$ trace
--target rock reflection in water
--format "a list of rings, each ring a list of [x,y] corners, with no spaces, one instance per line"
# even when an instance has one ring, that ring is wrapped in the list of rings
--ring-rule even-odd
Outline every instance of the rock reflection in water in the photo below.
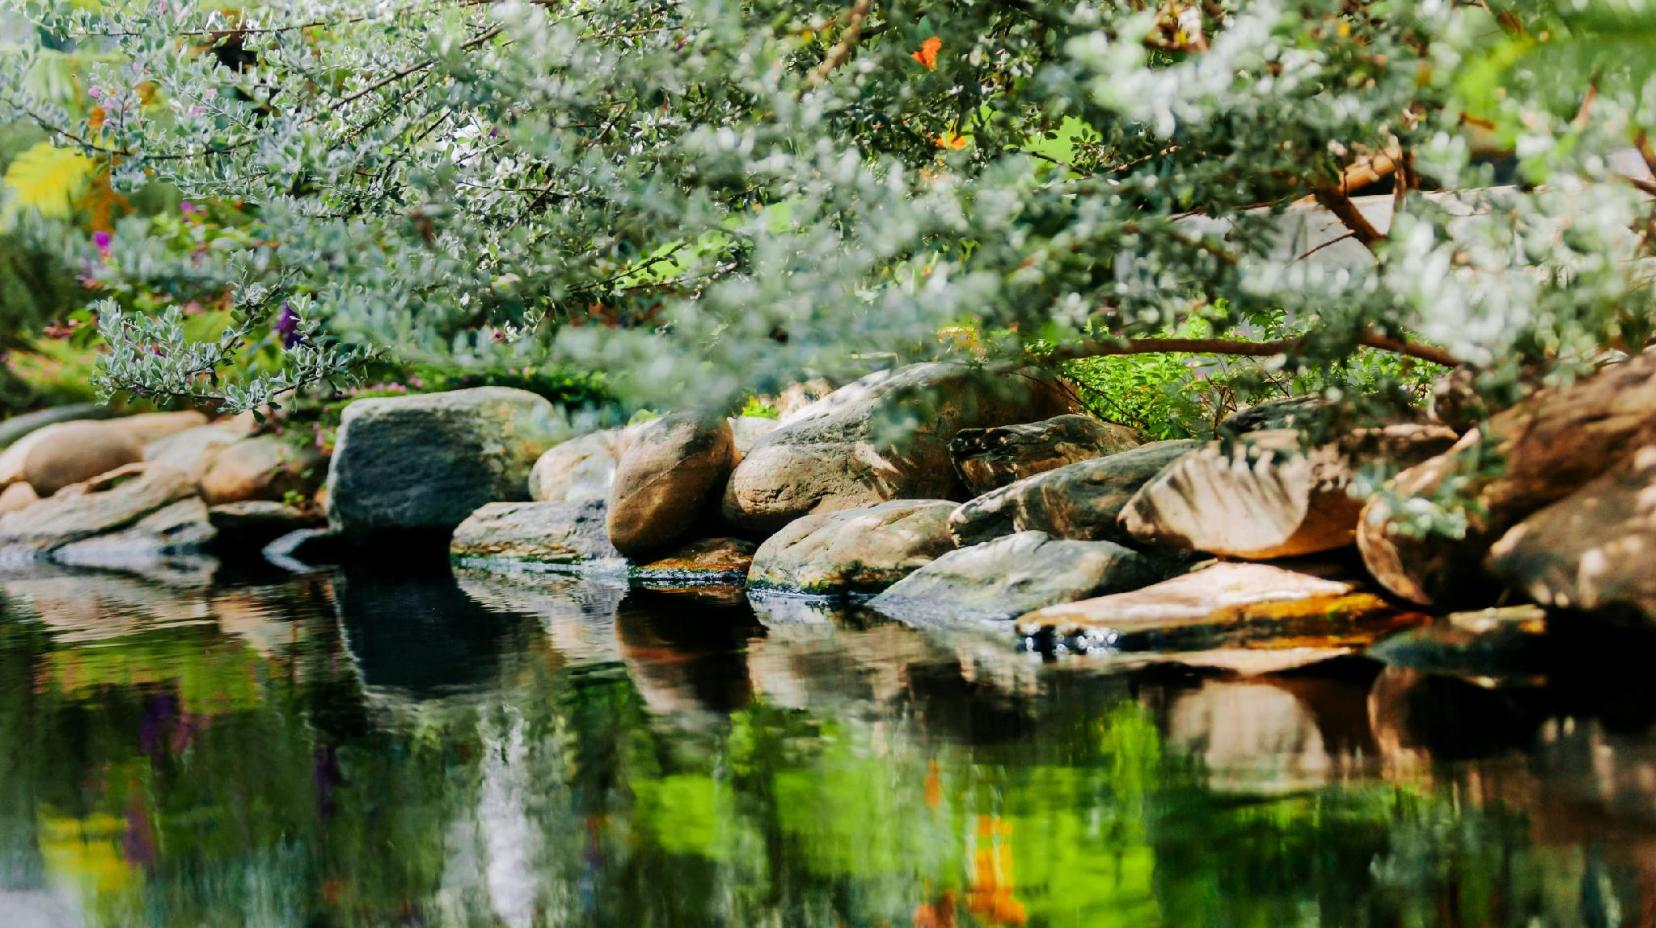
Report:
[[[940,925],[1648,925],[1656,911],[1656,698],[1641,686],[1593,682],[1580,653],[1548,650],[1552,663],[1513,686],[1388,666],[1332,650],[1202,652],[1052,663],[1015,651],[1006,636],[917,630],[854,611],[624,587],[551,575],[510,582],[422,569],[394,574],[355,568],[291,580],[219,574],[213,582],[156,584],[131,575],[34,573],[1,578],[0,619],[0,924],[100,925]],[[1630,645],[1615,669],[1618,681],[1642,661]]]

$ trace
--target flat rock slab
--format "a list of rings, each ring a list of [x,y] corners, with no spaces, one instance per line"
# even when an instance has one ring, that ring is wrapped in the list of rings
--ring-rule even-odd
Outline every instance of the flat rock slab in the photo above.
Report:
[[[1547,617],[1543,608],[1531,605],[1450,614],[1380,641],[1365,652],[1370,657],[1392,666],[1424,672],[1494,679],[1539,674],[1545,666],[1547,654]]]
[[[535,394],[511,388],[483,387],[435,394],[358,400],[346,408],[328,476],[330,520],[335,528],[357,541],[385,532],[448,533],[486,502],[528,500],[528,475],[543,451],[567,434],[568,426],[549,401]]]
[[[1200,442],[1183,440],[1150,443],[1124,452],[1077,462],[1019,480],[963,504],[950,516],[950,530],[959,545],[975,544],[1018,531],[1042,531],[1055,538],[1131,542],[1131,537],[1118,523],[1119,515],[1138,490],[1176,460],[1202,446]]]
[[[664,555],[631,568],[629,577],[642,585],[657,588],[716,585],[725,586],[741,586],[746,580],[756,548],[751,542],[732,538],[712,538],[692,541]]]
[[[1046,608],[1022,616],[1016,624],[1020,634],[1039,643],[1044,639],[1071,650],[1113,649],[1122,651],[1210,649],[1269,639],[1281,646],[1345,647],[1373,642],[1379,635],[1422,620],[1420,616],[1400,617],[1398,611],[1377,596],[1359,591],[1353,582],[1319,577],[1270,565],[1246,563],[1221,563],[1138,590]]]
[[[0,518],[0,551],[9,559],[39,559],[72,542],[126,529],[170,504],[193,495],[194,488],[187,475],[174,469],[134,463],[87,482],[67,487],[55,495]]]
[[[946,500],[897,500],[868,507],[820,513],[795,520],[762,544],[755,554],[748,584],[753,589],[826,596],[873,593],[887,587],[955,547],[947,529],[947,518],[956,505]]]
[[[455,529],[450,545],[450,555],[469,566],[511,572],[546,570],[619,571],[627,566],[624,557],[610,542],[605,526],[607,506],[603,499],[571,502],[520,502],[490,503],[479,508]]]
[[[871,601],[869,607],[898,620],[928,624],[946,624],[972,621],[1009,620],[1043,607],[1145,586],[1167,576],[1163,567],[1148,556],[1111,542],[1058,540],[1040,532],[1024,532],[943,554],[893,585]]]
[[[278,502],[263,499],[212,506],[208,511],[208,519],[217,531],[221,544],[234,547],[261,548],[268,543],[293,532],[309,528],[320,528],[326,520],[315,512],[310,512]]]
[[[1041,421],[988,428],[961,430],[948,445],[956,468],[968,490],[976,496],[1028,477],[1080,461],[1122,452],[1143,444],[1143,437],[1134,429],[1081,414],[1066,414]]]
[[[209,522],[208,507],[197,497],[189,496],[171,503],[143,517],[130,527],[68,543],[51,551],[51,560],[68,566],[125,569],[144,569],[176,557],[186,557],[202,554],[215,540],[218,531]]]

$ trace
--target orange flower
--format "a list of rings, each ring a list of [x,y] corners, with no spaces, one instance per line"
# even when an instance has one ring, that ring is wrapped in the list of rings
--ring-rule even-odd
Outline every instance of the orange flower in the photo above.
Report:
[[[937,56],[942,46],[941,37],[933,36],[923,41],[919,50],[911,53],[911,57],[928,70],[936,69]]]
[[[939,147],[951,150],[961,150],[967,145],[967,138],[955,132],[947,132],[934,138],[934,143]]]

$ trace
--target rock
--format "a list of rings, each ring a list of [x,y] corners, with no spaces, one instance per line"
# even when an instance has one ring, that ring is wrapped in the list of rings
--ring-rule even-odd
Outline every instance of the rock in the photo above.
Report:
[[[550,402],[535,394],[511,388],[483,387],[443,393],[359,400],[346,408],[328,477],[330,523],[357,542],[387,531],[448,533],[480,506],[491,501],[518,501],[527,498],[529,473],[542,452],[562,437],[566,427]]]
[[[812,404],[834,392],[836,385],[826,378],[820,377],[788,385],[775,399],[774,405],[778,412],[780,424],[786,424],[797,418],[801,412],[807,410]]]
[[[729,538],[714,538],[693,541],[651,561],[633,567],[630,572],[632,579],[647,586],[741,585],[746,579],[754,556],[755,546],[744,540]]]
[[[1496,578],[1540,604],[1566,609],[1605,610],[1642,616],[1645,621],[1656,623],[1656,448],[1653,444],[1634,453],[1615,468],[1553,504],[1535,512],[1507,532],[1490,550],[1488,569]]]
[[[125,569],[141,569],[177,556],[200,555],[215,540],[216,531],[210,523],[206,506],[198,497],[188,496],[168,504],[144,516],[131,526],[115,531],[69,542],[52,551],[51,560],[68,566]]]
[[[1164,569],[1144,555],[1111,542],[1056,540],[1040,532],[1023,532],[985,543],[948,552],[908,575],[873,599],[868,606],[889,616],[910,622],[945,623],[991,620],[1009,620],[1043,607],[1140,587],[1165,577]]]
[[[1022,635],[1056,640],[1072,650],[1199,650],[1270,638],[1274,646],[1346,646],[1354,640],[1367,644],[1381,633],[1394,629],[1397,611],[1375,596],[1357,591],[1354,583],[1320,577],[1265,564],[1221,563],[1141,589],[1041,609],[1021,617],[1016,625]]]
[[[730,418],[734,448],[733,466],[737,463],[762,439],[780,426],[780,420],[754,416],[740,416]]]
[[[27,482],[18,482],[6,487],[0,494],[0,515],[21,510],[39,501],[40,497]]]
[[[48,426],[28,436],[8,449],[7,456],[15,455],[21,472],[15,475],[29,483],[41,497],[49,497],[64,487],[89,480],[113,470],[142,460],[142,445],[113,422],[77,421]],[[0,473],[0,481],[14,475],[10,473]],[[4,471],[10,471],[11,467],[0,467]]]
[[[607,499],[615,476],[622,433],[620,428],[590,433],[555,445],[542,454],[533,467],[529,480],[530,499],[543,502],[571,502],[589,499]]]
[[[39,558],[71,542],[124,529],[174,502],[193,495],[193,487],[185,474],[167,468],[136,463],[99,476],[95,480],[66,487],[60,493],[25,509],[0,517],[0,558]]]
[[[1566,387],[1538,391],[1511,408],[1495,413],[1485,428],[1469,431],[1447,452],[1399,473],[1392,483],[1392,498],[1431,497],[1453,478],[1464,480],[1459,492],[1473,504],[1463,539],[1431,534],[1415,537],[1395,529],[1393,513],[1382,498],[1371,500],[1364,509],[1358,531],[1358,544],[1369,572],[1395,595],[1423,604],[1491,601],[1498,590],[1482,568],[1492,544],[1531,513],[1562,499],[1609,470],[1639,449],[1656,443],[1656,352],[1647,351],[1623,362],[1611,364]],[[1498,469],[1478,464],[1493,458],[1504,462]]]
[[[325,521],[315,513],[278,502],[266,500],[250,500],[211,506],[208,512],[208,519],[217,532],[220,546],[235,549],[261,549],[272,541],[297,531],[319,527]]]
[[[118,414],[112,409],[102,404],[81,403],[46,408],[0,421],[0,449],[7,448],[27,435],[49,425],[76,420],[95,420],[111,418]]]
[[[749,575],[750,588],[817,595],[835,595],[878,592],[955,547],[947,531],[947,520],[955,505],[944,500],[896,500],[862,508],[823,512],[797,519],[763,543],[756,552]]]
[[[677,541],[708,518],[708,512],[730,473],[733,444],[731,425],[724,417],[710,419],[689,415],[671,415],[649,422],[632,435],[620,460],[609,497],[608,528],[610,540],[619,551],[630,555],[664,548]]]
[[[1545,666],[1547,652],[1545,611],[1533,604],[1512,607],[1456,613],[1386,638],[1367,649],[1366,655],[1389,665],[1429,673],[1441,673],[1488,679],[1538,674]]]
[[[1101,421],[1088,415],[1068,414],[1037,422],[981,429],[962,429],[948,445],[955,468],[972,495],[980,495],[1018,480],[1080,461],[1111,455],[1143,445],[1142,436],[1129,427]]]
[[[1075,463],[1014,482],[961,505],[950,517],[950,530],[959,545],[975,544],[1017,531],[1042,531],[1055,538],[1125,542],[1131,538],[1118,524],[1119,513],[1140,487],[1179,457],[1201,447],[1199,441],[1156,441],[1122,453]]]
[[[235,419],[184,430],[151,442],[144,448],[144,460],[183,471],[199,481],[218,451],[246,437],[249,433]]]
[[[1120,525],[1140,542],[1198,550],[1229,557],[1257,560],[1302,556],[1352,545],[1363,501],[1350,495],[1352,478],[1361,466],[1378,459],[1406,467],[1447,449],[1457,438],[1451,430],[1438,426],[1396,425],[1350,433],[1340,441],[1304,451],[1298,431],[1270,430],[1251,433],[1233,443],[1214,442],[1178,459],[1138,490],[1120,514]]]
[[[204,414],[191,410],[140,414],[110,420],[109,425],[125,434],[141,447],[153,442],[188,429],[204,426],[210,421]]]
[[[450,554],[470,566],[499,566],[505,569],[538,569],[554,568],[618,570],[626,566],[622,555],[610,542],[605,528],[606,502],[590,499],[571,502],[526,502],[492,503],[482,506],[455,529],[450,545]]]
[[[889,499],[964,498],[965,490],[953,469],[946,444],[961,430],[1037,420],[1077,409],[1073,393],[1054,378],[1030,371],[985,370],[960,364],[926,363],[870,375],[812,404],[754,446],[731,476],[723,501],[724,517],[743,532],[763,536],[804,515],[873,505]],[[918,424],[905,432],[889,424],[906,416]]]
[[[274,434],[241,439],[221,449],[215,454],[199,481],[200,492],[206,502],[212,506],[255,500],[283,502],[291,495],[309,499],[321,483],[327,463],[321,453],[312,447],[301,448]]]

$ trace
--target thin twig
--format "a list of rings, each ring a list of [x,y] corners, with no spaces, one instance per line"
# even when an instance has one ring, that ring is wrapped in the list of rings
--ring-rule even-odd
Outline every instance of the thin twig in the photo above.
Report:
[[[865,17],[871,5],[871,0],[856,0],[848,15],[848,22],[838,42],[833,46],[825,59],[812,71],[808,80],[808,85],[815,86],[824,80],[849,57],[860,38]]]

